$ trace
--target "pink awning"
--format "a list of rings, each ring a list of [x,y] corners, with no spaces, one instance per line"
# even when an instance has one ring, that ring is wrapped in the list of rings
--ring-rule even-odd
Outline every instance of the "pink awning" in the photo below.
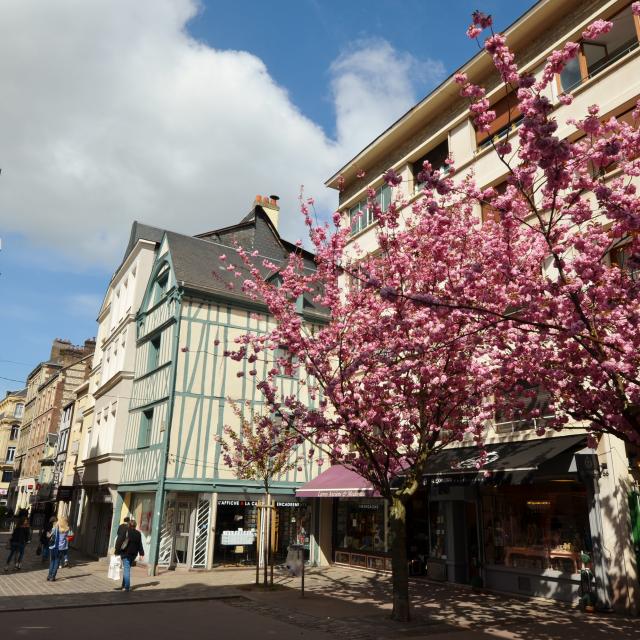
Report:
[[[302,498],[321,497],[380,497],[379,493],[375,490],[369,482],[353,471],[346,468],[340,465],[333,465],[314,479],[296,490],[296,494]]]

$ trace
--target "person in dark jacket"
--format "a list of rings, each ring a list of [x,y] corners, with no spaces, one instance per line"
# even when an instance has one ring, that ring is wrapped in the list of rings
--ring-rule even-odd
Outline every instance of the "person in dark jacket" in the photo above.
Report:
[[[43,526],[43,527],[40,533],[41,557],[41,562],[45,563],[44,562],[49,560],[49,539],[51,532],[53,528],[57,522],[57,518],[54,516],[52,516],[47,524]]]
[[[123,523],[120,524],[117,530],[116,539],[117,541],[117,539],[122,537],[124,539],[125,534],[129,527],[130,517],[129,518],[128,516],[124,518]]]
[[[23,518],[19,525],[14,528],[10,541],[10,552],[6,561],[5,572],[8,571],[11,560],[15,557],[15,570],[20,570],[26,544],[28,543],[31,537],[31,533],[28,518]]]
[[[138,556],[144,557],[144,552],[141,534],[136,528],[136,521],[130,518],[128,528],[123,531],[123,535],[118,537],[116,541],[115,552],[121,556],[123,567],[123,578],[122,585],[117,589],[125,592],[129,592],[131,588],[130,581],[130,572],[132,564]]]

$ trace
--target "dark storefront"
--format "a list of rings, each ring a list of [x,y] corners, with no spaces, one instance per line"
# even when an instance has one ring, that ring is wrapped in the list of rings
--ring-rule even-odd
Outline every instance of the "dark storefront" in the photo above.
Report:
[[[575,457],[584,446],[584,436],[560,436],[538,440],[487,445],[487,463],[480,474],[476,468],[478,450],[471,447],[452,448],[441,452],[432,459],[425,481],[429,496],[429,547],[426,573],[432,578],[489,587],[500,590],[572,601],[576,598],[579,583],[580,555],[583,551],[593,554],[591,513],[594,507],[589,479],[578,473]]]
[[[407,549],[410,574],[527,595],[537,595],[568,601],[576,601],[580,581],[581,553],[586,552],[593,557],[592,566],[597,575],[599,550],[597,541],[602,539],[599,521],[599,509],[592,468],[597,465],[592,451],[585,448],[586,436],[556,436],[525,441],[488,444],[482,473],[478,471],[479,453],[477,447],[452,447],[439,452],[432,457],[421,487],[407,506]],[[332,467],[297,492],[302,496],[331,499],[332,510],[331,558],[333,562],[370,570],[391,570],[391,541],[388,524],[388,505],[355,473],[341,467]]]

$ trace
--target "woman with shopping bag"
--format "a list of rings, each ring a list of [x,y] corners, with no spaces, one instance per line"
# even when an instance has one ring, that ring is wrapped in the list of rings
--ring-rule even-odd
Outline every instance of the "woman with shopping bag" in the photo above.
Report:
[[[141,534],[136,528],[136,520],[130,519],[128,528],[116,539],[115,551],[120,554],[122,561],[122,571],[123,569],[122,585],[117,589],[125,592],[129,592],[131,588],[130,583],[130,571],[131,567],[138,555],[144,558],[144,552]]]

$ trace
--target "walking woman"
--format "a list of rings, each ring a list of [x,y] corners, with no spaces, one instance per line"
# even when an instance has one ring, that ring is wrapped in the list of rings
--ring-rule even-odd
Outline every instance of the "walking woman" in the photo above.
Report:
[[[10,541],[10,552],[6,561],[5,572],[8,571],[11,560],[15,557],[15,570],[20,570],[26,544],[30,539],[30,527],[28,518],[24,517],[14,529]]]
[[[60,559],[66,554],[68,547],[68,543],[69,527],[68,522],[65,516],[61,516],[54,525],[49,535],[49,544],[50,560],[49,571],[47,581],[55,581],[57,572],[60,564]]]

